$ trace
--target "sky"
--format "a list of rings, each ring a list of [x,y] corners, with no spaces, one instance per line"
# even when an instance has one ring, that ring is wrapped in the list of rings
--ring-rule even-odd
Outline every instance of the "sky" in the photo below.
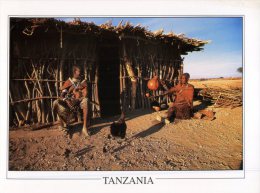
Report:
[[[238,68],[243,66],[243,60],[242,56],[243,52],[243,21],[241,17],[226,18],[220,17],[203,17],[199,18],[189,17],[148,17],[144,18],[136,17],[105,17],[97,18],[90,17],[86,18],[80,18],[81,21],[92,22],[99,25],[108,21],[111,21],[113,25],[117,25],[121,20],[128,21],[134,25],[140,24],[143,26],[147,27],[148,30],[155,31],[159,29],[164,29],[164,34],[172,31],[177,34],[183,33],[187,37],[200,39],[203,40],[210,40],[210,43],[205,45],[203,51],[191,52],[189,54],[184,56],[184,72],[189,72],[192,78],[207,78],[230,77],[239,77],[243,75],[236,70]],[[75,18],[56,18],[67,22],[72,20]]]

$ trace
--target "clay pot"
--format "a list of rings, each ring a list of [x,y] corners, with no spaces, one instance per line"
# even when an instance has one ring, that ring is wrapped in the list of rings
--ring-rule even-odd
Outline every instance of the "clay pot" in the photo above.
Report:
[[[145,94],[146,97],[150,97],[150,94],[148,93]]]
[[[159,85],[158,76],[154,76],[153,78],[148,81],[147,85],[148,89],[153,90],[154,91],[158,89]]]

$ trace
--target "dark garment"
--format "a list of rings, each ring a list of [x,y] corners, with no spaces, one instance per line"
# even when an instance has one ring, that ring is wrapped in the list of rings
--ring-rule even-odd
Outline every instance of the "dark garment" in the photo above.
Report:
[[[176,119],[174,118],[181,119],[190,119],[192,116],[192,109],[188,103],[182,103],[178,104],[175,104],[171,107],[168,109],[168,113],[167,117],[170,119]]]
[[[194,89],[193,85],[189,84],[183,85],[179,84],[174,87],[173,87],[168,91],[176,93],[175,94],[175,99],[173,105],[168,109],[168,113],[167,118],[170,119],[174,118],[181,119],[189,119],[192,117],[193,99]]]
[[[173,92],[175,95],[174,103],[185,103],[185,102],[189,104],[192,108],[193,104],[194,87],[194,86],[190,84],[183,85],[179,84],[174,87],[173,87],[168,91],[171,93]]]

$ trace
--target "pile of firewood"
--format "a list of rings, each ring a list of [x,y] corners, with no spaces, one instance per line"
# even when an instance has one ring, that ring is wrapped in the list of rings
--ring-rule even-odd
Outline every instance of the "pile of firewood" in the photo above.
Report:
[[[231,88],[231,87],[227,89],[219,88],[212,88],[206,87],[206,88],[201,90],[198,94],[203,97],[203,100],[207,100],[212,102],[214,103],[214,107],[227,107],[234,108],[240,106],[242,106],[242,89],[240,88]]]

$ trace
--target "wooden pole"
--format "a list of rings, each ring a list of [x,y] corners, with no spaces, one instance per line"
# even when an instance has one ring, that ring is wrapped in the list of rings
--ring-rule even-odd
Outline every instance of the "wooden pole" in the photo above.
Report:
[[[96,68],[95,79],[95,85],[93,85],[95,89],[95,97],[94,101],[98,104],[99,104],[99,94],[98,89],[99,73],[99,66],[100,65],[96,64]],[[97,112],[96,111],[96,116],[98,116],[99,118],[100,114],[100,106],[96,106],[95,104],[95,108]]]
[[[85,60],[84,63],[84,68],[83,66],[84,70],[84,79],[87,80],[87,60]]]
[[[14,112],[19,126],[20,123],[20,120],[18,115],[14,107]],[[11,89],[9,93],[10,100],[11,104],[13,101],[11,93]]]
[[[10,79],[13,81],[32,81],[47,82],[66,82],[64,81],[55,80],[45,79],[37,79],[29,78],[25,78],[23,79]]]
[[[61,59],[60,64],[59,78],[60,88],[62,87],[62,83],[64,79],[63,76],[63,71],[64,63],[64,59]]]
[[[13,101],[9,104],[13,105],[18,103],[22,103],[36,100],[49,99],[56,99],[59,97],[52,96],[54,97],[46,96],[38,96],[34,98],[25,99],[14,101]]]
[[[54,69],[55,75],[55,89],[56,95],[58,98],[59,94],[59,86],[58,73],[59,75],[58,63],[57,66],[55,70]]]
[[[122,74],[124,78],[122,78],[123,81],[122,82],[123,96],[124,101],[123,99],[123,106],[125,112],[128,108],[127,107],[127,102],[126,98],[127,100],[126,85],[126,78],[124,77],[126,74],[125,66],[122,64]]]
[[[124,61],[128,75],[130,76],[131,84],[131,110],[134,110],[135,109],[136,97],[137,85],[137,81],[132,65],[132,63],[126,51],[125,41],[123,44],[123,55]]]
[[[27,108],[26,118],[24,119],[28,120],[30,116],[31,112],[31,107],[32,103],[30,102],[29,101]],[[27,83],[27,81],[23,82],[25,83],[26,91],[27,89],[27,94],[29,98],[31,97],[31,93]]]
[[[122,64],[120,61],[120,67],[119,72],[120,70],[119,74],[120,78],[119,76],[120,86],[120,105],[121,111],[122,113],[124,109],[123,104],[124,106],[123,101],[123,80],[122,75],[123,77],[122,72],[123,74],[122,69]]]
[[[52,120],[55,121],[55,118],[53,110],[53,98],[51,98],[51,110]],[[53,97],[49,83],[48,81],[47,83],[47,87],[49,91],[50,97]]]

